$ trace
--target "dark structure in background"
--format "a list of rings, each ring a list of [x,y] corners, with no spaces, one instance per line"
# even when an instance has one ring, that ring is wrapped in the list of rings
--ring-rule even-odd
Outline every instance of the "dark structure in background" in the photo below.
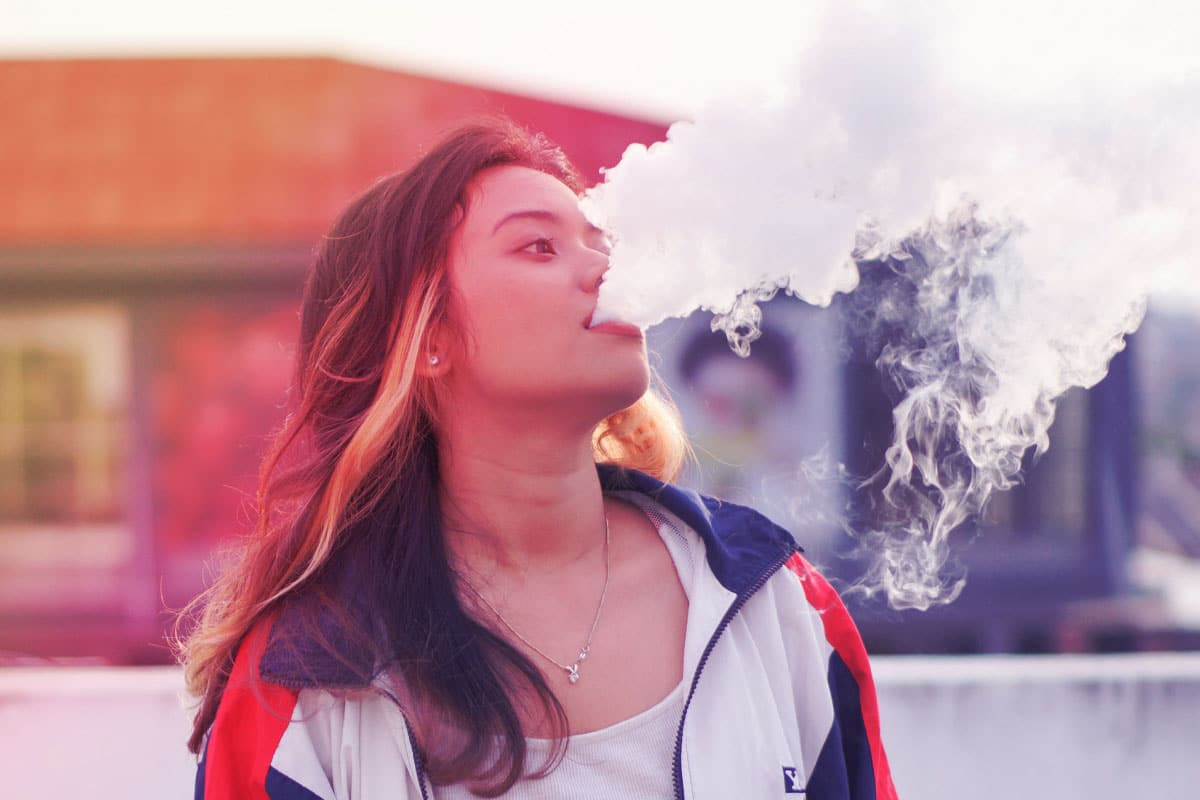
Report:
[[[960,565],[967,579],[964,591],[952,604],[923,612],[895,612],[851,594],[850,600],[865,634],[878,652],[1037,652],[1151,649],[1200,646],[1196,623],[1170,613],[1162,596],[1153,596],[1131,578],[1131,562],[1144,544],[1139,535],[1142,396],[1154,398],[1158,387],[1139,385],[1135,367],[1139,337],[1128,337],[1128,347],[1109,362],[1107,378],[1088,390],[1072,389],[1057,402],[1048,451],[1035,461],[1032,451],[1024,455],[1019,486],[993,495],[980,518],[972,519],[951,535],[955,560],[945,571],[952,575]],[[904,260],[860,263],[861,286],[834,304],[845,326],[848,357],[844,373],[846,385],[845,458],[851,475],[869,476],[885,466],[884,454],[892,439],[892,409],[900,399],[908,364],[938,363],[937,378],[967,388],[992,380],[990,363],[963,360],[955,314],[938,323],[938,306],[920,304],[915,293],[928,274],[941,246],[932,240],[907,242]],[[960,264],[938,272],[939,295],[987,296],[991,279]],[[889,509],[861,490],[851,495],[852,518],[864,528],[886,527]],[[949,470],[967,462],[957,442],[949,440],[937,457]],[[842,560],[837,571],[849,582],[862,571],[862,563]],[[1153,363],[1161,355],[1150,349],[1141,360]]]
[[[1136,518],[1137,440],[1130,350],[1112,360],[1108,377],[1088,391],[1073,390],[1061,399],[1050,435],[1051,447],[1040,461],[1026,455],[1021,485],[993,496],[982,518],[967,524],[951,535],[954,554],[966,570],[967,582],[961,595],[951,604],[922,612],[889,610],[881,601],[849,600],[872,652],[1033,652],[1130,650],[1182,643],[1182,636],[1146,628],[1138,619],[1125,567],[1134,543]],[[892,435],[891,407],[882,376],[873,362],[852,358],[845,370],[848,424],[844,430],[848,467],[853,474],[867,475],[880,468]],[[848,558],[837,572],[848,583],[861,571],[861,562]]]
[[[1164,589],[1131,579],[1134,562],[1148,553],[1168,554],[1200,566],[1195,512],[1200,508],[1200,423],[1200,378],[1200,357],[1182,343],[1200,333],[1200,320],[1151,313],[1142,329],[1110,363],[1107,378],[1089,390],[1071,389],[1058,403],[1049,449],[1041,459],[1025,458],[1022,484],[993,496],[983,515],[951,534],[952,553],[966,571],[966,588],[955,602],[926,611],[895,611],[881,599],[850,592],[845,596],[872,653],[1093,652],[1200,648],[1200,622],[1173,609]],[[651,331],[651,347],[662,356],[660,371],[672,386],[701,456],[695,483],[760,508],[797,533],[810,558],[842,588],[855,584],[867,567],[839,522],[867,527],[881,522],[870,491],[853,491],[855,480],[880,470],[892,438],[892,409],[899,396],[876,364],[882,340],[864,346],[863,319],[840,297],[831,309],[818,309],[779,295],[763,307],[765,326],[771,326],[769,347],[738,365],[736,357],[709,360],[709,375],[696,370],[697,353],[716,351],[725,337],[708,331],[709,315],[701,312],[685,321],[669,321]],[[798,378],[788,392],[770,390],[785,383],[764,378],[781,371]],[[791,361],[780,359],[778,338],[787,339]],[[1147,464],[1156,471],[1152,481],[1141,476]],[[872,302],[869,288],[853,302]],[[767,397],[766,408],[750,400]]]

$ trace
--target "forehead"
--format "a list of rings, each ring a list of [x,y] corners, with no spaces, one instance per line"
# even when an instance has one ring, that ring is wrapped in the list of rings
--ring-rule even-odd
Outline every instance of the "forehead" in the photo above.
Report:
[[[553,176],[522,166],[504,165],[483,170],[471,184],[468,193],[468,205],[464,227],[489,234],[494,225],[511,212],[523,210],[546,210],[562,216],[573,215],[582,216],[578,199],[572,190]]]

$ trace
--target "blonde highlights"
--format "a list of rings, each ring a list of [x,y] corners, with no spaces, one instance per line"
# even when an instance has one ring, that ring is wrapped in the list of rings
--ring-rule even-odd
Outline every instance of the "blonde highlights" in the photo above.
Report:
[[[270,604],[297,587],[323,566],[340,532],[357,518],[370,512],[384,486],[367,479],[387,465],[402,470],[416,444],[417,425],[413,424],[419,412],[429,412],[428,393],[418,388],[417,363],[427,331],[440,300],[437,281],[430,280],[416,287],[400,317],[399,331],[393,342],[385,370],[374,398],[334,466],[327,485],[319,498],[312,532],[304,540],[308,553],[298,553],[297,565],[304,564],[297,575],[264,602]]]
[[[346,527],[369,512],[386,486],[379,473],[394,469],[398,475],[411,458],[421,430],[420,418],[432,409],[430,382],[418,379],[417,362],[432,321],[445,302],[445,288],[439,275],[432,272],[418,280],[392,327],[397,330],[371,403],[347,432],[322,487],[304,497],[302,470],[281,468],[287,451],[298,448],[305,427],[319,411],[310,398],[317,393],[310,385],[300,410],[286,421],[261,469],[255,529],[240,551],[241,559],[184,609],[177,622],[175,646],[184,667],[185,685],[192,694],[204,698],[227,680],[236,648],[255,623],[323,568]],[[364,379],[338,374],[329,362],[336,340],[352,333],[355,319],[363,313],[362,287],[356,286],[320,333],[309,373],[326,386],[360,384]],[[197,624],[187,636],[180,635],[184,623],[199,614]]]
[[[597,463],[611,464],[644,472],[661,481],[670,483],[675,480],[694,455],[677,409],[656,377],[651,386],[641,398],[630,407],[609,416],[598,425],[593,434],[593,455]]]
[[[381,180],[348,206],[321,244],[305,284],[294,411],[277,434],[261,468],[254,529],[238,549],[239,559],[180,615],[176,639],[188,689],[201,698],[188,746],[196,753],[213,723],[238,651],[252,630],[271,620],[301,618],[288,635],[318,635],[293,649],[298,675],[316,675],[304,659],[329,659],[347,667],[354,686],[367,687],[384,669],[402,669],[405,682],[467,734],[460,753],[426,753],[428,774],[445,780],[483,781],[486,794],[500,794],[513,786],[524,769],[525,741],[514,698],[536,698],[566,734],[566,717],[537,667],[506,641],[470,617],[458,603],[442,540],[436,438],[439,386],[422,367],[428,341],[443,328],[453,337],[446,263],[473,176],[492,166],[515,164],[541,170],[580,192],[578,177],[557,147],[509,123],[495,121],[459,129],[407,172]],[[674,480],[691,453],[678,413],[664,392],[652,387],[635,404],[600,421],[592,435],[594,461],[643,471],[663,481]],[[338,591],[347,575],[355,582],[353,608]],[[338,641],[320,635],[330,620],[340,627]],[[504,745],[497,761],[493,745],[498,738]]]

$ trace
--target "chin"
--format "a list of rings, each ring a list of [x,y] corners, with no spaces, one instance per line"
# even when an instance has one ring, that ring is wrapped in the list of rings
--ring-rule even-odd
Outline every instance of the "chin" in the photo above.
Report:
[[[635,375],[623,376],[624,380],[616,378],[604,387],[604,394],[609,401],[606,405],[609,409],[604,416],[623,410],[634,404],[644,396],[650,385],[650,376],[648,367],[643,364],[643,369]]]

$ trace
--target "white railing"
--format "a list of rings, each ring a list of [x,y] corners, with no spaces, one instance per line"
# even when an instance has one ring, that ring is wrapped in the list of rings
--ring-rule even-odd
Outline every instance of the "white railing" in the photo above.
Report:
[[[909,657],[881,658],[874,660],[884,738],[900,797],[905,800],[1013,800],[1082,800],[1128,798],[1135,800],[1200,800],[1200,653],[1096,656],[982,656],[937,658]]]
[[[874,661],[885,743],[902,800],[941,800],[1142,798],[1189,800],[1200,798],[1200,657],[1199,653],[1105,656],[878,658]],[[195,762],[183,747],[190,727],[177,668],[0,668],[0,797],[12,800],[52,800],[72,798],[190,798]]]

